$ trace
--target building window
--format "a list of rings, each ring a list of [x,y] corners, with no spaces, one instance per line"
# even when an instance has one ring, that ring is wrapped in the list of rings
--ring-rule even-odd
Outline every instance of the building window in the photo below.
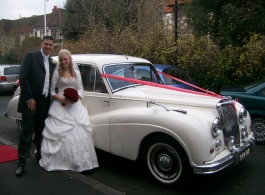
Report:
[[[59,33],[57,29],[52,29],[51,32],[51,36],[55,39],[59,39]]]

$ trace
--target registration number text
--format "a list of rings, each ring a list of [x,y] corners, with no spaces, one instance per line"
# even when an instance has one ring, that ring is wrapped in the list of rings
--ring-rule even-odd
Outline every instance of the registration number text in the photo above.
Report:
[[[239,159],[240,161],[244,159],[245,157],[249,155],[250,151],[249,147],[248,149],[245,150],[245,151],[240,154]]]

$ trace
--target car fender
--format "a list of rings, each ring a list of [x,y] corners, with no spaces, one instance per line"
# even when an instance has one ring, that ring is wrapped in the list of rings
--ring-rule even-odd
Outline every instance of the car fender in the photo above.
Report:
[[[17,120],[22,120],[22,116],[20,112],[19,114],[17,111],[19,96],[18,94],[18,96],[14,96],[10,101],[7,106],[7,111],[6,109],[7,115],[7,117],[13,121],[14,123]]]
[[[164,133],[174,138],[183,148],[186,152],[191,164],[201,164],[205,161],[213,159],[216,154],[210,154],[210,148],[212,147],[214,140],[211,133],[211,127],[214,116],[203,116],[191,114],[189,112],[185,115],[174,111],[167,111],[162,108],[129,108],[117,111],[112,114],[110,120],[111,144],[111,153],[133,160],[137,159],[142,141],[147,136],[154,133]],[[199,142],[193,142],[195,137]]]

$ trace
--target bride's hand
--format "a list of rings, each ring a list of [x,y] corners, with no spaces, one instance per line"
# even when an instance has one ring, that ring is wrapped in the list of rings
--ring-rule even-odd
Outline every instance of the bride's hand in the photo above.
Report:
[[[64,104],[68,103],[67,102],[67,99],[65,97],[61,97],[59,101]]]

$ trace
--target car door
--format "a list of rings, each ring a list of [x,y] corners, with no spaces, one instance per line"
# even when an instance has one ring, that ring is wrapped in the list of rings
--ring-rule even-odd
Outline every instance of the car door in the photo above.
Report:
[[[79,64],[78,66],[80,71],[84,88],[83,101],[84,106],[88,109],[88,112],[92,129],[95,147],[101,149],[105,151],[110,152],[110,132],[109,127],[110,115],[113,110],[113,105],[111,104],[110,97],[109,93],[97,67],[93,65],[87,64]]]
[[[261,85],[255,87],[247,91],[246,94],[242,94],[239,98],[239,102],[243,104],[250,112],[250,114],[265,114],[265,84],[261,84]]]

